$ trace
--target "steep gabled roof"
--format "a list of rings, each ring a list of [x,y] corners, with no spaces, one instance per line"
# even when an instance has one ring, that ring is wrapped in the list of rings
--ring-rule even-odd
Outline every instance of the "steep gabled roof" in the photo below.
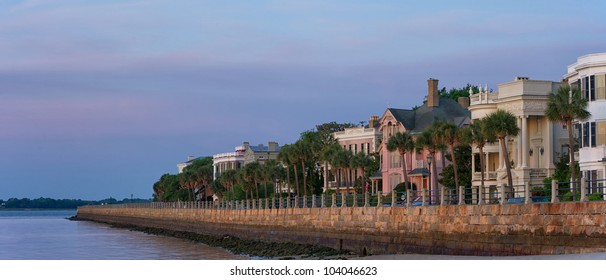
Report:
[[[448,98],[440,98],[439,105],[438,107],[429,107],[426,103],[414,110],[390,108],[387,109],[394,117],[399,122],[403,124],[406,130],[415,133],[420,133],[428,127],[434,122],[440,120],[451,122],[458,126],[462,126],[469,120],[471,115],[469,111],[453,100]]]
[[[406,130],[410,130],[414,129],[415,125],[415,111],[413,110],[401,109],[391,108],[386,109],[392,114],[397,121],[403,124],[406,129]]]
[[[453,100],[448,98],[440,98],[440,105],[437,107],[429,107],[425,104],[416,110],[415,119],[415,126],[412,132],[421,132],[431,125],[434,122],[440,120],[451,122],[458,126],[462,126],[467,118],[468,120],[471,115],[469,111]]]

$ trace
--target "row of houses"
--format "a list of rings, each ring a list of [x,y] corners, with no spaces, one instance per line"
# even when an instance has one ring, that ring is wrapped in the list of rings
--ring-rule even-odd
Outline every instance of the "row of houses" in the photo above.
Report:
[[[556,91],[563,82],[579,86],[589,103],[590,119],[583,123],[575,123],[575,138],[579,139],[579,153],[577,157],[583,177],[593,179],[602,179],[606,173],[606,53],[581,56],[571,65],[561,81],[533,80],[527,77],[516,77],[511,81],[498,84],[497,91],[489,91],[487,86],[475,93],[471,92],[469,98],[460,98],[458,102],[448,98],[440,98],[438,91],[439,80],[428,79],[426,100],[422,106],[412,109],[387,108],[381,116],[370,116],[367,126],[353,127],[334,133],[334,137],[345,148],[353,152],[376,153],[380,155],[380,169],[371,178],[372,184],[369,191],[389,193],[403,180],[405,171],[416,186],[436,190],[440,187],[438,181],[429,179],[440,173],[448,161],[436,160],[434,168],[430,168],[427,151],[406,154],[405,168],[398,152],[389,152],[386,146],[389,138],[397,132],[410,132],[413,136],[420,133],[434,122],[440,120],[447,121],[463,127],[499,109],[510,112],[516,116],[520,133],[515,137],[508,137],[507,142],[510,162],[506,162],[497,144],[487,144],[484,149],[486,177],[485,186],[497,186],[507,182],[506,163],[511,166],[514,186],[529,182],[536,185],[554,174],[556,160],[569,153],[567,129],[564,124],[550,122],[545,115],[549,94]],[[257,161],[262,163],[269,159],[276,159],[280,149],[278,142],[270,142],[266,145],[252,146],[245,142],[230,152],[213,155],[213,163],[215,176],[228,169],[237,169],[250,162]],[[481,185],[479,151],[475,146],[472,150],[472,186]],[[188,162],[178,164],[180,171]],[[444,155],[438,152],[435,157],[443,159]],[[428,176],[434,171],[434,176]]]

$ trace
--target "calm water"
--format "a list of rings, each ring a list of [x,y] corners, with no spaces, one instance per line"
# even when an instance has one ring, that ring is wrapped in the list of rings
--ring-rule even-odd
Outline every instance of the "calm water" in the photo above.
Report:
[[[0,260],[127,260],[196,259],[217,259],[221,260],[248,259],[247,256],[234,255],[225,250],[171,237],[149,235],[144,233],[109,227],[108,225],[81,221],[70,221],[64,218],[75,215],[75,210],[37,211],[15,211],[1,210],[0,215]]]

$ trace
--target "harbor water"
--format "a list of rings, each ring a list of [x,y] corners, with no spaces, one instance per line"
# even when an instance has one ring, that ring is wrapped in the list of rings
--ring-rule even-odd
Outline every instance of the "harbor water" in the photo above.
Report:
[[[83,221],[72,221],[65,219],[76,214],[76,210],[0,210],[0,260],[168,260],[235,260],[248,259],[248,256],[235,255],[221,248],[212,247],[186,240],[163,236],[156,236],[120,228],[114,228],[105,224]]]

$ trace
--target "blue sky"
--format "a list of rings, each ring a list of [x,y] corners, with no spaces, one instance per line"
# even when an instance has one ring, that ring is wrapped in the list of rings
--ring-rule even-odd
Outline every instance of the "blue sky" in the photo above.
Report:
[[[163,173],[176,173],[176,165],[190,155],[209,155],[230,151],[245,140],[257,145],[272,140],[283,144],[295,141],[301,132],[324,122],[358,122],[383,113],[386,107],[407,108],[423,103],[428,78],[440,79],[440,86],[449,88],[481,83],[493,88],[518,76],[558,81],[575,58],[589,53],[606,52],[605,4],[601,1],[587,1],[572,6],[569,1],[179,1],[154,1],[0,0],[0,199],[30,197],[100,199],[110,197],[151,197],[153,184]]]

